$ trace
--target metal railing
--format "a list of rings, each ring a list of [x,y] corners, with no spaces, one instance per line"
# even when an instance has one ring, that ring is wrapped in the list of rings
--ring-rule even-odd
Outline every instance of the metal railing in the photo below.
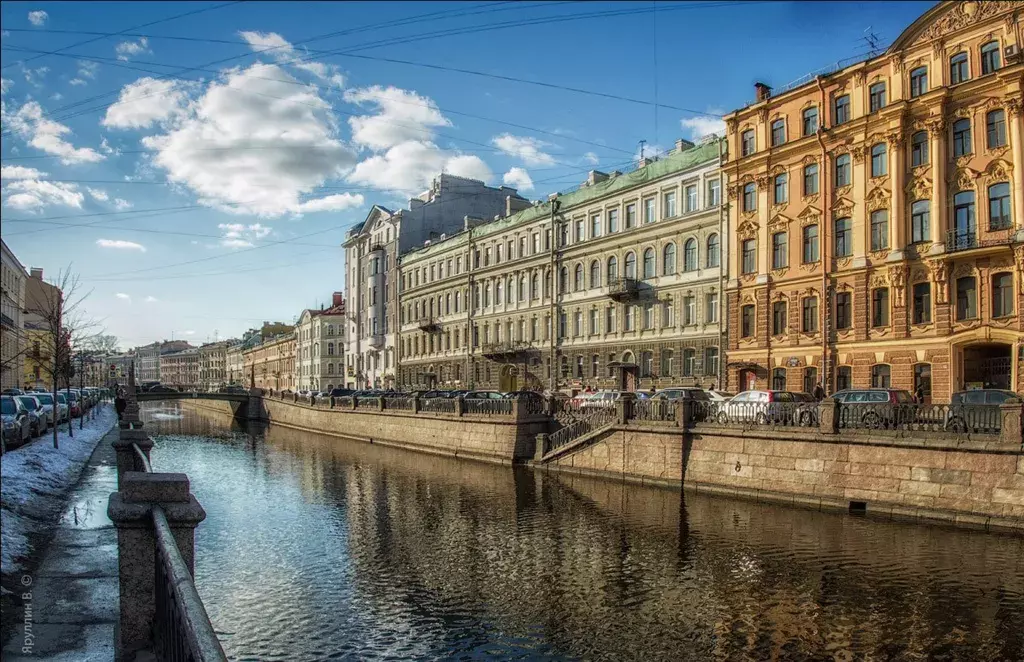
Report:
[[[672,401],[662,399],[660,400],[637,400],[629,403],[627,420],[650,421],[675,421],[677,417],[677,408],[682,404]]]
[[[953,252],[994,246],[1014,244],[1014,236],[1011,231],[1002,236],[997,235],[980,238],[978,229],[968,230],[954,230],[947,231],[946,240],[946,252]],[[1012,228],[1004,228],[1000,229],[992,229],[991,232],[1002,232],[1012,230]]]
[[[340,408],[351,409],[353,406],[353,397],[349,396],[341,396],[339,397],[332,398],[334,404],[334,408]]]
[[[387,410],[396,410],[411,411],[413,408],[413,398],[400,396],[398,397],[386,397],[384,399],[384,408]]]
[[[608,282],[608,296],[617,301],[632,299],[639,295],[639,283],[635,278],[625,277],[618,278],[610,278]]]
[[[715,422],[725,425],[788,427],[805,427],[817,425],[818,418],[817,403],[799,402],[728,402],[717,406],[714,416]]]
[[[509,399],[483,398],[464,399],[464,412],[469,414],[496,416],[510,416],[513,412],[513,401]]]
[[[985,434],[999,433],[1002,426],[1002,414],[999,405],[939,404],[926,405],[891,403],[845,403],[838,406],[839,427],[847,429],[876,429]]]
[[[355,409],[363,409],[380,410],[380,399],[376,397],[354,397],[353,400]]]
[[[445,413],[456,414],[456,401],[452,398],[428,398],[420,401],[420,411],[424,412],[441,413]]]

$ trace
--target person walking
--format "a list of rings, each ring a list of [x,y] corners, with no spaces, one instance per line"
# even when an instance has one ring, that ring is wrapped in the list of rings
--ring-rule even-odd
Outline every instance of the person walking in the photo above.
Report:
[[[819,402],[825,398],[826,394],[821,383],[822,382],[818,382],[814,388],[813,392],[813,396],[815,400]]]
[[[920,383],[916,389],[914,394],[915,402],[916,404],[920,405],[924,404],[924,399],[925,395],[924,394],[923,387]]]
[[[122,418],[123,412],[126,410],[127,402],[123,395],[122,391],[119,389],[115,398],[115,408],[119,422]]]

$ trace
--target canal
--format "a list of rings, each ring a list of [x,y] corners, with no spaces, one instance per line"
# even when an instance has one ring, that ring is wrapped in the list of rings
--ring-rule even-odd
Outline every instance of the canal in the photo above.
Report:
[[[155,405],[142,411],[156,442],[152,453],[155,470],[186,472],[208,517],[197,531],[197,585],[229,657],[240,660],[327,660],[547,659],[586,660],[931,660],[998,661],[1024,659],[1024,537],[885,521],[552,474],[432,456],[277,427],[245,431],[221,415]]]

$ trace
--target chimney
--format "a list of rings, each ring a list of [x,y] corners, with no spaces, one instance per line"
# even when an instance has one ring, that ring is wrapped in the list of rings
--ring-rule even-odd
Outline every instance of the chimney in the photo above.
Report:
[[[341,292],[334,292],[332,295],[332,307],[342,306],[344,302],[343,293]]]
[[[590,186],[604,181],[608,179],[608,175],[600,171],[595,170],[591,170],[588,174],[587,185]]]
[[[30,269],[30,276],[32,279],[42,281],[43,279],[43,268],[36,268],[34,267]]]
[[[675,143],[676,152],[682,152],[693,147],[694,147],[694,143],[690,141],[680,138]]]
[[[755,82],[756,101],[761,101],[765,100],[769,98],[771,94],[771,87],[761,82]]]

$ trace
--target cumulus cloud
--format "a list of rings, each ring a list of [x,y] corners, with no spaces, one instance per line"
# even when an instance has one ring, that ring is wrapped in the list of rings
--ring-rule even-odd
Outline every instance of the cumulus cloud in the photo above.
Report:
[[[101,248],[108,248],[122,250],[132,250],[142,252],[146,252],[146,248],[142,245],[135,242],[124,240],[99,239],[94,243]]]
[[[94,79],[100,65],[96,62],[83,60],[78,60],[78,75],[83,78]]]
[[[69,127],[44,117],[41,106],[36,101],[29,101],[13,113],[9,114],[3,108],[2,120],[12,131],[28,141],[30,145],[44,152],[58,156],[63,164],[68,165],[79,163],[102,161],[105,157],[91,148],[76,148],[64,138],[72,132]]]
[[[708,135],[713,134],[721,136],[725,136],[725,122],[720,118],[707,115],[680,119],[680,124],[682,129],[689,132],[689,138],[692,140],[698,140]]]
[[[297,51],[292,44],[276,33],[263,33],[251,31],[241,31],[240,36],[248,42],[253,51],[258,53],[265,52],[282,64],[289,64],[295,68],[312,74],[319,79],[329,84],[341,88],[344,84],[344,78],[338,71],[337,66],[313,61],[307,61],[304,56]]]
[[[13,84],[12,80],[4,78],[0,78],[0,94],[7,92]]]
[[[130,305],[131,301],[131,297],[127,293],[117,292],[119,293],[115,293],[115,297],[121,300],[127,301]]]
[[[355,144],[375,150],[386,150],[407,141],[426,141],[433,137],[435,127],[449,127],[451,123],[439,110],[433,100],[411,91],[392,87],[372,86],[372,87],[347,90],[344,95],[345,101],[362,106],[372,106],[376,114],[351,117],[348,121],[352,130],[352,139]]]
[[[75,184],[64,183],[33,179],[18,179],[4,186],[3,193],[6,197],[3,202],[4,207],[26,211],[37,211],[47,206],[58,205],[76,208],[81,208],[84,197]]]
[[[113,200],[113,204],[116,210],[121,211],[125,210],[130,209],[134,206],[133,203],[122,198],[116,198]]]
[[[525,169],[517,167],[513,167],[503,175],[503,183],[508,186],[516,188],[522,191],[528,191],[533,190],[534,186],[532,179],[529,174]]]
[[[101,189],[95,189],[90,187],[86,187],[86,190],[92,198],[98,201],[104,202],[108,200],[109,196],[107,192]]]
[[[44,25],[48,18],[48,12],[41,10],[37,10],[28,12],[28,19],[31,24],[38,27]]]
[[[583,156],[584,162],[590,165],[597,165],[600,160],[597,154],[593,152],[586,152]]]
[[[34,168],[22,166],[0,166],[0,179],[12,180],[27,179],[38,179],[47,176],[47,173],[38,170]]]
[[[364,197],[360,194],[343,193],[339,194],[330,195],[320,198],[310,200],[299,205],[299,213],[311,213],[327,211],[341,211],[351,208],[358,208],[364,204]]]
[[[151,295],[149,295],[145,297],[144,302],[147,303],[153,303],[158,302],[157,298]]]
[[[408,141],[395,146],[384,153],[375,155],[359,163],[348,177],[349,181],[403,193],[414,193],[426,189],[434,177],[441,172],[488,181],[493,177],[486,163],[476,156],[447,153],[430,142]]]
[[[219,224],[218,227],[222,233],[221,245],[230,248],[243,248],[252,247],[255,241],[263,238],[269,235],[272,228],[257,223],[248,225],[241,223],[231,223],[229,224]]]
[[[197,194],[201,203],[234,213],[249,213],[267,217],[301,212],[304,204],[316,204],[313,200],[300,201],[328,178],[340,176],[356,162],[355,153],[337,137],[337,123],[329,103],[322,99],[316,87],[302,84],[278,65],[258,63],[247,68],[230,70],[223,81],[211,83],[200,98],[188,104],[183,113],[164,133],[143,138],[142,146],[155,151],[151,164],[165,170],[169,180],[187,186]]]
[[[79,78],[74,78],[69,81],[70,85],[75,86],[83,86],[87,85],[87,81],[83,79]]]
[[[118,43],[115,48],[117,55],[117,59],[123,61],[128,61],[130,58],[143,53],[152,53],[148,46],[148,38],[142,37],[137,41],[127,41]]]
[[[158,122],[162,122],[181,115],[184,111],[188,101],[186,85],[176,81],[154,79],[150,77],[143,77],[125,86],[121,89],[118,101],[108,107],[101,124],[107,128],[130,129],[147,128]]]
[[[551,145],[536,138],[517,136],[506,133],[492,139],[492,143],[502,152],[510,156],[518,158],[528,165],[553,165],[555,162],[553,157],[541,149]]]

